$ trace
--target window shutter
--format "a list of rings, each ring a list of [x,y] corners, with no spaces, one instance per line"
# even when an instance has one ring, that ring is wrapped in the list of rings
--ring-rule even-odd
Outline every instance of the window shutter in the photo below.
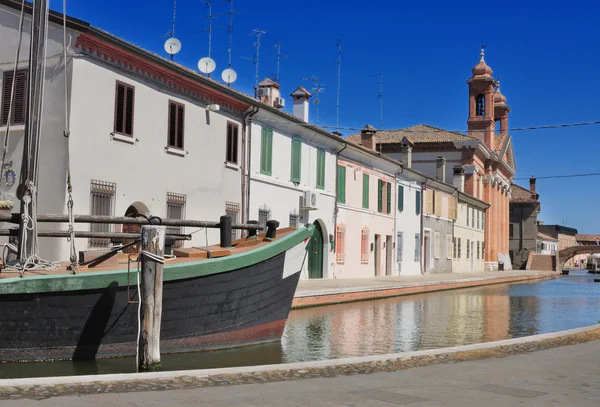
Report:
[[[402,262],[403,254],[403,233],[398,231],[397,236],[396,247],[397,251],[397,255],[396,259],[398,263]]]
[[[317,151],[317,178],[316,187],[319,189],[324,189],[325,185],[325,152],[324,150],[319,148]]]
[[[346,167],[341,165],[338,165],[338,202],[341,203],[345,203],[345,197],[346,177]]]
[[[380,178],[378,181],[378,212],[382,212],[383,210],[383,182]]]
[[[398,209],[401,213],[403,211],[404,201],[404,187],[401,185],[397,185],[398,191]]]
[[[176,147],[183,150],[184,144],[184,106],[182,105],[178,105],[177,108],[177,143]]]
[[[426,214],[430,215],[434,213],[434,204],[433,199],[434,195],[434,191],[430,190],[425,190],[425,211],[424,209],[425,214]]]
[[[174,102],[169,103],[169,134],[168,147],[176,147],[176,139],[177,121],[177,117],[176,106]]]
[[[124,134],[129,136],[133,136],[133,127],[134,105],[134,87],[127,87],[126,90],[125,116],[125,123]]]
[[[435,215],[438,216],[442,216],[442,198],[443,196],[441,192],[437,191],[434,192],[435,196],[435,199],[434,197],[435,203]]]
[[[27,70],[20,70],[16,72],[14,99],[11,101],[11,97],[13,82],[15,77],[12,71],[6,72],[3,77],[2,100],[2,107],[0,113],[1,121],[1,125],[6,125],[8,122],[11,104],[12,102],[11,125],[20,125],[25,124],[26,108],[27,82],[28,73]]]
[[[369,175],[367,174],[363,174],[363,208],[368,209],[369,207]]]
[[[416,191],[415,198],[415,211],[418,216],[421,212],[421,198],[422,192],[420,191]]]
[[[387,182],[387,214],[390,214],[391,212],[391,203],[392,201],[391,196],[392,198],[391,191],[391,183],[389,182]]]
[[[272,156],[271,158],[272,150],[272,130],[266,128],[262,128],[261,139],[261,165],[260,170],[261,174],[270,175],[272,174]]]
[[[291,160],[291,172],[290,181],[299,183],[301,179],[301,154],[302,144],[301,139],[295,137],[292,139]]]
[[[124,130],[123,126],[124,122],[124,116],[125,94],[125,85],[118,83],[116,85],[115,108],[115,113],[114,132],[122,134]]]
[[[369,261],[369,229],[362,229],[361,234],[361,264],[367,264]]]

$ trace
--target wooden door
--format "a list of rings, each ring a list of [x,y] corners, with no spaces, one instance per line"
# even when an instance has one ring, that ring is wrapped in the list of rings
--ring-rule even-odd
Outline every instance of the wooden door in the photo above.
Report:
[[[322,231],[318,223],[315,221],[315,229],[312,237],[308,244],[309,256],[308,268],[309,274],[309,279],[323,278],[323,238]]]

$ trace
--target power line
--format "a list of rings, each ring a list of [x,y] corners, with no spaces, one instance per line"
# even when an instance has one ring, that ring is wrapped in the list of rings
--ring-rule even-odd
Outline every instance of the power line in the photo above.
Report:
[[[569,123],[553,125],[547,125],[524,127],[509,128],[507,131],[530,131],[548,129],[552,129],[600,125],[600,121],[590,121],[586,122]],[[379,129],[376,131],[401,131],[405,133],[427,133],[444,132],[459,133],[459,134],[471,132],[485,132],[488,130],[450,130],[430,127],[424,130],[410,129]],[[326,129],[335,129],[351,131],[361,131],[362,129],[358,127],[340,127],[328,125],[320,125],[319,127]],[[267,120],[274,123],[289,124],[307,126],[313,126],[311,123],[299,123],[277,120]],[[304,78],[301,80],[311,80],[316,82],[314,78]],[[320,88],[321,91],[325,89]],[[320,84],[321,87],[324,84]]]
[[[534,177],[537,179],[535,180],[544,179],[551,179],[568,178],[581,177],[596,176],[600,176],[600,173],[586,173],[582,174],[561,175]],[[515,178],[515,180],[528,180],[531,178]]]

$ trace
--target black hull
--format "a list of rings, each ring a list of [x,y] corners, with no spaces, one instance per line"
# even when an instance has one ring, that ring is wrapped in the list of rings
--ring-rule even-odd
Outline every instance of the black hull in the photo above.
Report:
[[[281,338],[300,275],[299,271],[283,279],[285,251],[271,258],[247,267],[221,273],[164,282],[161,336],[161,353],[172,353],[240,346],[277,340]],[[0,362],[54,359],[86,360],[135,354],[138,324],[138,303],[128,304],[127,287],[115,281],[100,289],[14,294],[0,295]],[[136,288],[134,284],[130,290],[131,299],[137,301]]]

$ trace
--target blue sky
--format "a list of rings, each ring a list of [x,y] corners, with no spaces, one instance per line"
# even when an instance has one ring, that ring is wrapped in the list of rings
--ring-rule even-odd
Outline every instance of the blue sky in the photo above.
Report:
[[[477,8],[475,2],[431,0],[427,2],[372,0],[368,2],[332,0],[318,1],[234,0],[235,9],[232,64],[239,76],[234,88],[252,94],[254,65],[241,57],[254,57],[252,29],[261,28],[268,32],[261,38],[260,77],[276,73],[275,43],[282,43],[281,77],[282,93],[290,101],[289,95],[299,83],[310,89],[311,84],[300,79],[317,74],[324,85],[319,112],[320,125],[335,125],[336,82],[336,39],[343,41],[340,127],[363,127],[367,122],[379,128],[378,78],[370,76],[382,72],[384,80],[383,128],[400,128],[422,123],[454,130],[466,129],[467,107],[467,86],[470,70],[477,62],[481,43],[487,44],[486,60],[502,81],[502,90],[512,108],[509,127],[519,127],[600,120],[599,90],[600,34],[596,21],[600,7],[592,1],[551,2],[538,0],[486,2]],[[600,126],[512,133],[519,177],[599,172]],[[68,13],[156,53],[164,54],[162,36],[171,29],[173,0],[124,1],[120,0],[102,0],[102,4],[83,0],[68,0]],[[600,220],[595,209],[600,198],[599,177],[538,180],[542,204],[540,218],[547,223],[561,223],[577,228],[583,233],[600,233]],[[207,33],[192,34],[205,29],[207,8],[201,0],[177,0],[176,35],[184,44],[176,60],[192,68],[207,52]],[[225,16],[214,19],[212,56],[217,62],[216,77],[227,65],[228,36],[224,29],[228,21]],[[214,14],[228,11],[228,4],[214,2]],[[49,0],[53,9],[61,10],[62,0]],[[311,121],[316,116],[311,105]]]

